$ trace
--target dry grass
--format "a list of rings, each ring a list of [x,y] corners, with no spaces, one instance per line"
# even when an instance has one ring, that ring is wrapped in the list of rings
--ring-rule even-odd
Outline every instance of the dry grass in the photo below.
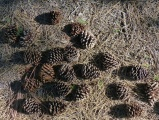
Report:
[[[81,57],[78,63],[87,63],[91,61],[93,56],[102,51],[108,51],[113,54],[120,61],[120,65],[129,65],[131,64],[140,65],[147,68],[150,72],[150,79],[159,79],[159,70],[159,45],[158,41],[159,37],[159,2],[156,0],[132,0],[123,2],[110,0],[73,0],[39,0],[37,3],[33,0],[24,0],[11,2],[2,0],[0,3],[0,11],[2,11],[0,25],[1,29],[5,28],[9,23],[13,23],[15,22],[30,29],[34,34],[35,44],[37,44],[43,51],[53,47],[63,47],[70,43],[70,38],[62,31],[63,27],[71,22],[79,22],[86,23],[88,27],[98,39],[98,44],[93,49],[87,50],[80,50]],[[92,87],[92,93],[89,98],[81,102],[73,102],[69,103],[66,112],[54,117],[44,116],[40,119],[47,120],[53,119],[60,120],[113,120],[117,119],[108,114],[112,106],[122,103],[126,101],[113,101],[105,96],[105,88],[108,83],[112,83],[114,81],[121,81],[127,84],[127,86],[133,89],[136,82],[131,82],[126,80],[122,80],[117,76],[112,76],[110,72],[103,72],[101,78],[95,80],[96,84]],[[7,120],[11,119],[20,120],[24,119],[29,120],[38,119],[33,115],[25,115],[8,108],[10,107],[6,105],[6,100],[10,104],[14,99],[21,98],[22,94],[14,95],[8,84],[12,81],[20,80],[22,71],[24,71],[26,66],[20,63],[20,55],[13,56],[13,54],[24,50],[25,48],[12,47],[4,42],[1,42],[0,49],[0,112],[0,119]],[[62,10],[63,18],[60,24],[52,26],[53,25],[46,25],[40,24],[34,20],[37,15],[57,9]],[[145,111],[141,117],[129,119],[132,120],[157,120],[159,116],[154,111],[152,107],[138,99],[132,90],[132,96],[128,102],[137,101],[143,106]],[[87,83],[89,81],[82,81]],[[0,38],[1,41],[4,39]]]

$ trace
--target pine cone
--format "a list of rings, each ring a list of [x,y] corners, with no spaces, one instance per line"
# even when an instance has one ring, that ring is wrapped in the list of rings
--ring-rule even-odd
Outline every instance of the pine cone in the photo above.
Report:
[[[129,117],[133,117],[140,116],[141,115],[143,110],[142,109],[138,104],[133,103],[131,104],[126,104],[126,110],[125,110],[127,113],[128,118]]]
[[[159,83],[158,82],[154,82],[152,83],[147,83],[145,86],[145,94],[148,100],[148,102],[151,106],[154,105],[154,104],[157,100],[159,97]]]
[[[66,100],[71,101],[81,100],[87,98],[89,93],[90,93],[89,85],[88,87],[86,84],[83,84],[79,85],[73,85],[72,91],[66,96]]]
[[[143,68],[140,66],[124,66],[126,67],[122,67],[120,71],[122,71],[121,74],[122,74],[126,77],[133,80],[138,80],[145,79],[148,75],[148,71]]]
[[[65,111],[67,106],[65,106],[67,105],[63,103],[58,101],[52,101],[54,102],[50,101],[46,101],[48,102],[44,102],[43,105],[44,105],[46,110],[45,109],[46,114],[52,115],[52,116],[60,114]]]
[[[12,43],[16,43],[17,41],[17,35],[18,29],[16,25],[11,25],[13,26],[10,26],[5,29],[5,33],[4,33],[6,38],[8,41],[8,42]]]
[[[53,63],[51,64],[55,63],[60,62],[64,60],[64,49],[62,48],[53,48],[53,49],[48,51],[47,58],[47,62],[49,63]]]
[[[23,112],[29,114],[37,113],[41,115],[43,114],[41,113],[43,113],[41,104],[37,103],[33,98],[28,98],[24,100],[22,107]]]
[[[70,91],[70,87],[66,84],[62,82],[53,82],[51,83],[45,84],[43,87],[43,91],[44,93],[49,95],[50,96],[58,97],[62,97],[66,96],[69,92]]]
[[[89,48],[93,48],[95,45],[97,41],[97,40],[94,35],[90,32],[85,30],[84,32],[83,30],[80,34],[80,41],[82,48],[86,49]]]
[[[20,46],[24,47],[27,46],[31,45],[33,40],[32,37],[32,33],[28,30],[23,30],[19,37],[18,41]]]
[[[53,79],[55,76],[55,72],[53,68],[53,65],[49,64],[50,63],[46,63],[42,65],[39,71],[39,75],[40,79],[44,82],[42,83],[45,83],[53,81]]]
[[[106,70],[110,69],[111,68],[115,67],[119,64],[118,63],[115,59],[110,53],[106,52],[105,53],[101,53],[99,57],[98,63],[100,64],[101,69]]]
[[[35,47],[29,47],[24,53],[24,62],[27,63],[32,64],[36,64],[40,62],[41,60],[41,51],[38,51],[40,50]]]
[[[65,64],[61,66],[58,72],[59,74],[60,79],[65,80],[63,81],[67,81],[74,80],[76,78],[75,73],[73,67],[68,64]]]
[[[82,77],[85,79],[94,79],[99,77],[100,76],[100,72],[97,67],[91,64],[85,64],[82,66],[81,73]]]
[[[85,30],[85,26],[79,23],[73,23],[71,24],[70,25],[70,31],[69,32],[71,36],[75,36],[79,34],[84,30]]]
[[[50,14],[51,18],[51,22],[53,25],[57,24],[61,21],[62,17],[61,12],[59,11],[51,11]]]
[[[121,99],[125,99],[129,97],[129,90],[124,84],[120,83],[112,83],[114,84],[110,84],[107,88],[106,92],[108,97],[114,99],[114,100]]]
[[[79,49],[78,51],[75,47],[71,46],[66,46],[65,50],[64,51],[64,56],[66,60],[66,61],[71,62],[78,61],[80,54],[79,53]]]
[[[33,92],[42,86],[41,80],[40,82],[38,79],[30,78],[32,79],[27,78],[26,80],[25,78],[23,84],[24,90],[31,92]]]

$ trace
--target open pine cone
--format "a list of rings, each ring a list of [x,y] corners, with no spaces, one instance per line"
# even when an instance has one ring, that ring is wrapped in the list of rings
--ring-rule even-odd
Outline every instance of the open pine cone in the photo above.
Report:
[[[143,110],[142,109],[139,105],[135,103],[130,103],[132,104],[126,104],[126,110],[125,110],[127,113],[127,117],[136,117],[141,115]]]
[[[36,91],[42,84],[42,82],[41,81],[37,79],[37,66],[33,66],[35,67],[30,67],[25,73],[22,78],[22,85],[25,91],[32,92]]]
[[[66,61],[71,62],[78,61],[80,54],[79,53],[79,49],[78,51],[75,47],[71,46],[66,46],[65,50],[64,51],[64,57]]]
[[[37,113],[41,115],[42,115],[43,112],[41,104],[37,103],[33,98],[28,98],[24,100],[22,107],[23,112],[27,114],[32,114]]]
[[[72,91],[66,96],[66,100],[71,101],[82,100],[88,97],[89,92],[90,94],[90,90],[89,86],[85,85],[87,84],[82,84],[80,85],[73,85],[72,87]]]
[[[34,47],[30,47],[25,51],[24,52],[24,62],[28,64],[28,63],[31,64],[38,64],[41,60],[41,56],[42,58],[41,52],[38,48]]]
[[[6,32],[4,34],[8,42],[12,43],[16,43],[17,41],[17,35],[18,29],[16,25],[12,25],[8,27],[7,27],[4,32]]]
[[[47,95],[57,97],[63,97],[67,95],[70,91],[71,90],[69,85],[66,84],[62,82],[50,82],[52,83],[48,83],[43,86],[43,91],[45,95]]]
[[[83,25],[77,22],[78,23],[74,23],[70,24],[70,29],[69,33],[71,36],[75,36],[79,34],[84,30],[85,30],[86,27]]]
[[[60,114],[65,111],[67,106],[65,106],[67,105],[62,102],[56,101],[47,101],[42,104],[45,106],[45,110],[46,114],[48,114],[54,116]]]
[[[129,97],[129,90],[124,84],[120,83],[115,83],[108,85],[108,86],[106,90],[107,95],[109,98],[117,100],[118,99],[125,99]]]
[[[126,67],[122,67],[120,71],[121,71],[121,75],[122,74],[126,77],[133,80],[140,80],[145,79],[148,75],[148,71],[140,66],[124,66]]]
[[[84,79],[94,79],[99,77],[100,76],[100,72],[98,68],[95,66],[91,64],[84,64],[81,69],[81,74]]]
[[[34,92],[35,91],[42,86],[42,82],[40,80],[32,78],[26,78],[28,79],[24,79],[23,84],[24,91],[25,90],[30,92]]]
[[[90,32],[85,30],[81,32],[80,35],[80,42],[81,46],[83,49],[92,48],[94,47],[97,41],[96,37]]]
[[[148,102],[151,106],[155,104],[154,103],[159,99],[159,83],[158,82],[155,82],[151,83],[146,83],[145,88],[145,94],[147,98]]]
[[[64,60],[64,49],[62,48],[54,48],[50,50],[49,50],[46,56],[48,64],[49,63],[53,63],[51,64],[55,63],[60,62]]]
[[[39,77],[43,83],[45,83],[53,81],[53,79],[55,76],[55,72],[53,68],[53,65],[48,63],[45,63],[40,67],[39,72]]]
[[[118,62],[116,60],[110,53],[106,52],[105,53],[101,53],[98,59],[98,63],[99,63],[102,70],[108,70],[112,68],[117,66],[118,64]]]
[[[68,64],[63,64],[65,65],[62,65],[59,69],[58,73],[61,80],[66,81],[70,81],[75,79],[76,78],[75,73],[73,67]]]
[[[51,11],[50,14],[51,22],[53,25],[57,24],[61,21],[62,17],[62,16],[60,11]]]
[[[24,47],[27,46],[31,45],[33,41],[33,37],[31,31],[29,30],[23,30],[19,37],[18,41],[20,46]]]
[[[17,25],[13,25],[8,27],[5,29],[5,37],[7,38],[8,42],[12,43],[13,44],[17,43],[16,44],[21,46],[23,47],[31,45],[33,40],[32,37],[32,32],[31,34],[30,30],[25,30],[24,28],[16,26]]]

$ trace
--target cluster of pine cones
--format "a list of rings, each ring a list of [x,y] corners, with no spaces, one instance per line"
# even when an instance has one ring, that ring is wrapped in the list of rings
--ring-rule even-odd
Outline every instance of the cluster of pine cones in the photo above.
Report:
[[[13,25],[9,25],[11,26],[6,27],[6,29],[4,29],[4,35],[8,43],[11,43],[9,44],[19,46],[21,47],[25,47],[31,45],[33,42],[33,36],[31,31],[27,29],[24,29],[24,27],[21,27],[15,24]]]
[[[74,68],[71,64],[73,62],[78,62],[80,55],[79,51],[76,47],[68,45],[64,48],[56,47],[58,48],[53,48],[44,52],[40,51],[37,47],[32,45],[33,38],[31,32],[27,30],[23,29],[19,32],[17,25],[7,27],[5,31],[5,35],[8,41],[12,43],[21,45],[22,46],[27,46],[27,48],[24,52],[23,56],[25,64],[31,64],[34,66],[28,70],[25,74],[22,79],[22,83],[23,89],[27,92],[34,92],[42,87],[43,94],[55,97],[59,97],[65,99],[63,100],[72,101],[82,100],[87,98],[91,90],[89,85],[85,84],[68,84],[79,77],[76,72]],[[109,70],[118,66],[119,64],[117,60],[116,60],[114,56],[107,52],[102,52],[104,53],[100,53],[97,62],[97,67],[93,64],[87,63],[89,64],[83,64],[78,68],[78,72],[82,79],[90,79],[90,80],[94,79],[99,78],[101,74],[100,70],[105,71]],[[33,98],[26,98],[23,103],[22,108],[24,112],[29,114],[36,113],[54,115],[61,113],[65,110],[67,105],[65,103],[57,101],[50,101],[38,102]],[[72,37],[79,37],[77,42],[81,48],[86,49],[90,49],[96,46],[97,40],[95,36],[88,30],[85,25],[78,23],[70,23],[68,29],[68,34]],[[148,76],[148,72],[140,66],[131,65],[133,66],[124,66],[119,69],[121,75],[129,79],[133,80],[137,80],[144,79]],[[109,90],[106,91],[114,94],[111,97],[114,99],[126,99],[129,95],[129,90],[124,84],[118,83],[114,83],[109,86]],[[138,105],[134,104],[126,104],[125,110],[128,116],[131,117],[142,115],[141,114],[142,109]],[[151,104],[154,101],[156,93],[158,89],[158,83],[154,84],[147,85],[145,93]],[[61,20],[62,16],[61,12],[57,11],[52,11],[48,14],[50,15],[49,20],[52,25],[58,24]],[[54,69],[56,65],[63,62],[66,62],[58,67],[58,69]],[[55,78],[59,78],[58,82]]]

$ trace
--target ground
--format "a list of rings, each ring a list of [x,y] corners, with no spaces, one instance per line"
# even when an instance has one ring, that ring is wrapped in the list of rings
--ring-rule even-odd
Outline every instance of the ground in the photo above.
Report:
[[[159,0],[84,0],[13,0],[0,0],[0,28],[1,30],[11,23],[16,23],[30,29],[34,35],[35,44],[43,51],[55,47],[64,47],[69,44],[71,44],[70,39],[71,39],[64,31],[63,33],[64,26],[72,22],[79,22],[87,25],[87,28],[97,37],[98,41],[93,49],[86,50],[80,49],[80,58],[77,64],[90,62],[97,53],[107,51],[113,54],[119,62],[120,66],[129,65],[140,65],[146,68],[150,72],[149,76],[149,80],[159,80],[159,41],[158,43],[159,35]],[[26,115],[19,113],[9,107],[12,101],[21,97],[21,93],[14,94],[10,86],[11,82],[20,80],[23,72],[27,65],[22,64],[19,52],[25,50],[25,48],[14,47],[6,43],[1,31],[0,44],[0,115],[0,120],[20,120],[24,119],[28,120],[39,119],[48,120],[52,119],[59,120],[115,120],[119,119],[124,120],[157,120],[159,116],[156,110],[156,106],[150,106],[146,103],[140,100],[134,91],[131,91],[131,96],[129,101],[115,100],[110,100],[105,94],[105,89],[108,84],[114,82],[122,82],[132,89],[135,88],[135,84],[143,82],[144,81],[134,81],[122,80],[117,76],[112,75],[111,71],[103,72],[101,77],[93,81],[95,83],[92,87],[92,92],[89,97],[89,98],[81,102],[70,102],[65,112],[54,117],[48,116],[42,116],[42,118],[37,118],[37,116],[31,115]],[[132,102],[135,101],[140,103],[144,109],[144,112],[141,117],[129,118],[116,118],[109,114],[111,107],[127,102]],[[38,23],[35,19],[38,15],[54,10],[62,10],[63,18],[59,25],[47,25]],[[79,82],[89,83],[89,80]]]

